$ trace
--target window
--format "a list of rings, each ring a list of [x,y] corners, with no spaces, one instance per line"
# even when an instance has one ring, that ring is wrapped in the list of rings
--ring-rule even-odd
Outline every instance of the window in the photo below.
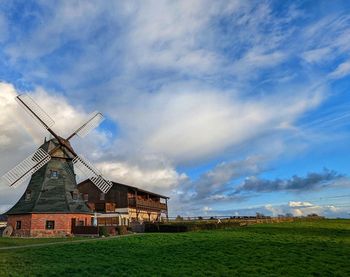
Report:
[[[53,230],[55,226],[55,221],[49,220],[47,220],[46,223],[46,229],[49,230]]]
[[[88,194],[86,192],[83,196],[84,201],[88,201]]]
[[[78,200],[78,198],[79,192],[76,190],[75,190],[71,192],[72,198],[74,200]]]
[[[95,206],[95,211],[98,212],[105,212],[105,204],[103,203],[96,203]]]
[[[51,178],[57,179],[58,177],[58,171],[51,171]]]
[[[21,221],[16,221],[16,229],[21,229]]]
[[[108,212],[114,212],[115,210],[115,205],[112,203],[106,203],[105,208],[107,213]]]
[[[105,193],[101,193],[100,196],[100,200],[105,200]]]
[[[31,191],[29,190],[27,190],[25,196],[25,201],[30,201],[31,199]]]

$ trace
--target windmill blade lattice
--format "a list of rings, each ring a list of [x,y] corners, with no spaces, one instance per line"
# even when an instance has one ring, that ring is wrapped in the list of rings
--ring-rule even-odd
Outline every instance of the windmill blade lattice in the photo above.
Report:
[[[1,177],[1,181],[9,186],[14,186],[18,185],[24,181],[43,166],[50,161],[51,157],[47,152],[40,148],[36,152],[28,157],[15,167],[11,170]]]
[[[69,137],[66,139],[68,140],[74,136],[75,134],[81,137],[85,137],[88,133],[99,125],[104,119],[103,115],[99,112],[95,112],[91,118],[79,128]]]
[[[23,107],[25,111],[26,111],[35,119],[46,129],[50,129],[54,124],[55,123],[53,119],[27,94],[23,94],[16,97],[17,102]]]
[[[110,181],[106,180],[102,177],[100,172],[88,161],[85,158],[77,156],[73,159],[73,164],[75,165],[77,169],[93,182],[103,193],[107,193],[113,185]]]

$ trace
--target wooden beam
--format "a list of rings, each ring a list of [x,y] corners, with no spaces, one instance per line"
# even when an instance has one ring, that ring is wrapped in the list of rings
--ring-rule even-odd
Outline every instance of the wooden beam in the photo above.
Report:
[[[168,212],[168,200],[166,197],[166,215],[167,223],[169,221]]]

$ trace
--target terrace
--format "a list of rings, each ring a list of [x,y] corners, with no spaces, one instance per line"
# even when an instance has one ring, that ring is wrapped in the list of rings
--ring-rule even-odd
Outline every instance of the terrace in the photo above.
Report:
[[[128,199],[128,203],[129,207],[134,207],[147,209],[158,210],[167,210],[167,206],[166,203],[161,203],[159,199],[158,200],[150,199],[146,199],[138,197],[131,197]]]

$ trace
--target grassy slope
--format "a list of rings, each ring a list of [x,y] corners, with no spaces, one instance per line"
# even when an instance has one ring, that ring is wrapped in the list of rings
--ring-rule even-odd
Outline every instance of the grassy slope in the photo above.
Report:
[[[350,220],[325,220],[317,222],[304,222],[258,225],[248,227],[225,230],[170,234],[147,234],[143,236],[127,237],[117,240],[99,241],[77,244],[55,245],[35,248],[10,250],[6,251],[0,249],[0,275],[25,276],[31,275],[40,276],[115,276],[119,275],[126,276],[136,275],[149,276],[210,276],[214,275],[227,276],[237,275],[302,276],[350,276]]]

